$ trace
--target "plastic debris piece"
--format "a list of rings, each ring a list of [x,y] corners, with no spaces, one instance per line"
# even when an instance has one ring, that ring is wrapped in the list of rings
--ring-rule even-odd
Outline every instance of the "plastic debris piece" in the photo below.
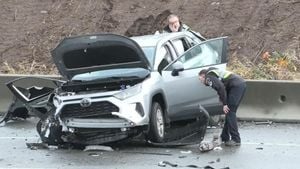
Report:
[[[263,147],[258,147],[255,149],[259,150],[263,150]]]
[[[57,150],[58,148],[58,146],[50,145],[48,145],[48,149],[51,150]]]
[[[94,157],[98,157],[100,155],[96,153],[90,153],[87,155]]]
[[[158,166],[165,167],[168,165],[172,167],[176,167],[179,165],[166,161],[162,161],[158,163]]]
[[[166,163],[165,165],[164,161],[160,161],[158,164],[158,166],[162,167],[166,167]]]
[[[185,167],[196,168],[203,168],[196,165],[188,165]]]
[[[212,142],[201,142],[199,146],[199,150],[202,152],[205,152],[213,150],[214,146]]]
[[[179,151],[183,154],[191,154],[193,152],[190,150],[186,150],[188,151]]]
[[[218,146],[219,147],[216,147],[212,150],[218,151],[223,150],[222,147]]]
[[[204,169],[215,169],[213,167],[209,166],[205,166]]]
[[[47,144],[43,143],[26,143],[27,148],[32,149],[30,150],[44,149],[48,149],[49,148]]]
[[[2,127],[6,125],[6,122],[4,121],[0,123],[0,127]]]
[[[256,125],[271,125],[273,122],[269,120],[265,121],[255,122]]]
[[[83,151],[114,151],[111,147],[107,146],[97,145],[88,145],[88,147],[87,145]]]

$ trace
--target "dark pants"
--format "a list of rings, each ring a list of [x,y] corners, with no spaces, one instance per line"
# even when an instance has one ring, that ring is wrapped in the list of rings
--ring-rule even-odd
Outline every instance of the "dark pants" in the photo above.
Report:
[[[241,142],[240,135],[238,131],[238,127],[237,123],[236,112],[241,101],[245,92],[246,87],[246,83],[242,83],[238,85],[233,87],[227,91],[227,98],[228,106],[230,110],[225,116],[225,123],[222,131],[221,136],[222,141],[229,141],[230,139],[236,142]]]

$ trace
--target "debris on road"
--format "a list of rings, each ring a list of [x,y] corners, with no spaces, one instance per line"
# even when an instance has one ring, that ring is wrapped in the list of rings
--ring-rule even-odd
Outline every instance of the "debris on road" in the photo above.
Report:
[[[216,169],[210,166],[205,166],[204,169]]]
[[[263,147],[258,147],[255,149],[259,150],[263,150]]]
[[[202,141],[199,146],[199,150],[202,152],[207,152],[213,150],[219,151],[223,149],[220,147],[221,145],[220,139],[218,135],[214,135],[212,141],[210,142],[206,142]]]
[[[216,159],[216,161],[211,161],[207,163],[212,164],[216,162],[220,162],[220,158]]]
[[[49,148],[47,144],[43,143],[26,143],[27,148],[32,149],[30,150],[44,149],[48,149]]]
[[[4,121],[2,122],[0,122],[0,127],[2,127],[6,125],[6,122]]]
[[[87,145],[83,151],[114,151],[111,147],[107,146],[97,145],[88,145],[88,147]]]
[[[89,153],[88,155],[94,157],[96,157],[101,156],[97,153]]]
[[[270,125],[274,122],[273,121],[267,120],[268,121],[263,121],[255,122],[255,125]]]
[[[51,150],[57,150],[59,147],[55,145],[48,145],[48,149]]]
[[[188,151],[180,151],[180,153],[185,154],[191,154],[193,152],[190,150],[186,150]]]
[[[192,164],[184,166],[179,165],[174,163],[172,163],[168,161],[160,161],[158,164],[158,166],[163,167],[172,166],[170,167],[184,168],[188,168],[186,167],[192,168],[207,169],[215,169],[215,168],[209,165],[207,165],[203,167]],[[223,169],[231,169],[228,167],[224,167],[226,168],[220,168]],[[219,159],[216,160],[219,161]]]
[[[158,164],[158,166],[162,167],[166,167],[167,165],[172,167],[176,167],[179,165],[171,163],[167,161],[160,161]]]
[[[219,151],[224,150],[221,148],[223,147],[218,146],[216,147],[212,150]]]
[[[212,142],[201,142],[199,146],[199,150],[202,152],[207,152],[213,150],[214,146]]]

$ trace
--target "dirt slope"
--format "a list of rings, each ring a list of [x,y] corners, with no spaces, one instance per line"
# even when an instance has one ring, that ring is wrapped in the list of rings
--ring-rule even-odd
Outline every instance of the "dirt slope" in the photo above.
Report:
[[[52,63],[50,52],[57,44],[60,40],[67,36],[87,34],[91,33],[110,32],[128,35],[127,36],[148,34],[160,30],[164,26],[166,17],[172,12],[181,16],[182,21],[195,30],[207,37],[229,36],[230,40],[230,57],[237,57],[242,61],[244,57],[253,61],[264,52],[269,51],[275,51],[288,53],[299,61],[300,57],[300,0],[200,0],[158,0],[154,1],[144,0],[30,0],[23,1],[19,0],[0,0],[0,58],[1,62],[0,69],[1,73],[37,73],[42,74],[55,73],[56,70]]]

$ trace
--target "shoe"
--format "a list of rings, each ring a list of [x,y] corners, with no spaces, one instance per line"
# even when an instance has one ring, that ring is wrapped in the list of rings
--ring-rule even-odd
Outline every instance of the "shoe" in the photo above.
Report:
[[[225,143],[229,141],[229,138],[225,138],[221,136],[220,136],[222,144],[223,143]]]
[[[239,146],[242,144],[239,142],[237,142],[233,140],[228,140],[230,141],[225,142],[225,146]]]

